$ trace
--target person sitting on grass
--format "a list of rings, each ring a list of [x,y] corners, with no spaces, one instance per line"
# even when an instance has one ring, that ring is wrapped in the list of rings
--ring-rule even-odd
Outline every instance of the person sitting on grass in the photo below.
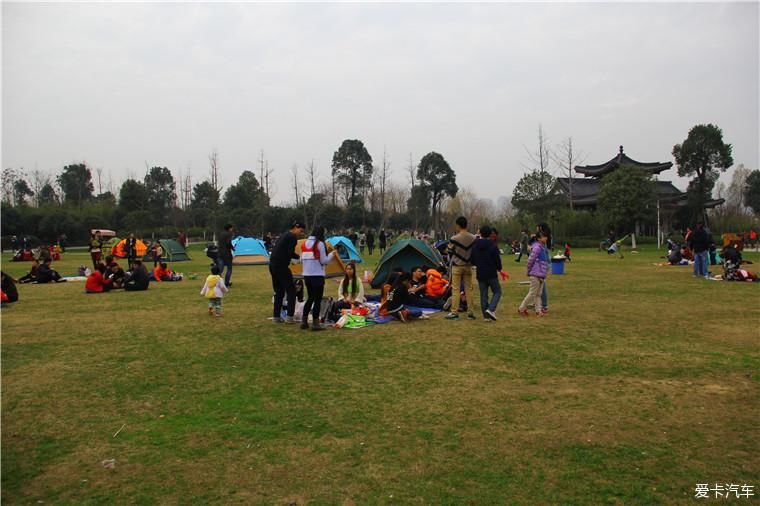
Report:
[[[365,301],[364,289],[362,280],[357,277],[356,272],[356,264],[352,261],[346,265],[344,278],[341,281],[338,290],[338,298],[336,305],[338,310],[350,309],[356,305],[363,304]]]
[[[148,289],[149,283],[149,276],[147,271],[141,260],[136,259],[131,263],[132,267],[131,274],[124,283],[124,289],[127,291],[143,291]]]
[[[427,297],[427,282],[426,271],[430,271],[424,266],[414,266],[411,271],[410,287],[408,291],[408,295],[405,301],[406,305],[422,308],[430,308],[441,309],[445,303],[441,297],[437,298]]]
[[[423,318],[423,314],[419,309],[412,310],[405,307],[404,303],[407,298],[411,284],[411,278],[408,273],[403,272],[396,277],[394,284],[389,291],[386,299],[380,308],[380,314],[384,316],[391,316],[405,323],[411,319]]]
[[[114,283],[105,277],[107,270],[105,266],[101,263],[99,263],[91,274],[87,278],[85,284],[85,293],[101,293],[110,291]]]
[[[220,268],[216,265],[212,265],[210,269],[211,273],[207,278],[200,294],[208,299],[208,314],[218,317],[222,317],[222,299],[228,291],[223,278],[220,275]]]
[[[57,271],[52,268],[50,262],[44,262],[37,268],[36,279],[36,283],[43,284],[54,282],[56,283],[65,281]]]
[[[32,260],[32,265],[30,271],[25,275],[18,279],[18,282],[22,284],[27,283],[31,283],[36,281],[37,271],[39,266],[39,262],[36,259]]]
[[[168,267],[167,263],[160,263],[153,271],[154,280],[158,282],[165,281],[172,281],[172,272]]]
[[[113,289],[119,289],[124,287],[124,283],[126,279],[126,274],[124,270],[115,262],[111,262],[110,268],[108,264],[105,266],[106,270],[104,274],[107,280],[111,282]]]
[[[15,280],[10,276],[4,272],[0,271],[0,289],[7,299],[2,302],[7,303],[12,303],[18,301],[18,293],[17,288],[15,285]]]

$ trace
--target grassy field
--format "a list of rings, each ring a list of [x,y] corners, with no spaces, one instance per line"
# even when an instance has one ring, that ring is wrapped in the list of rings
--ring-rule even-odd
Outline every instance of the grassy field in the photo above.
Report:
[[[2,499],[5,504],[181,503],[348,504],[658,504],[693,503],[696,483],[754,484],[756,503],[760,494],[758,415],[760,408],[760,284],[710,282],[692,277],[690,267],[653,267],[662,253],[646,248],[621,260],[593,250],[576,250],[564,276],[549,277],[551,315],[546,318],[520,318],[515,309],[526,292],[524,264],[504,261],[512,276],[504,287],[498,322],[444,321],[442,312],[428,321],[316,333],[269,323],[271,285],[266,267],[236,267],[222,318],[209,318],[200,290],[207,263],[200,250],[192,251],[195,261],[174,264],[178,271],[199,273],[199,280],[153,284],[147,292],[84,295],[83,283],[19,286],[21,301],[2,310]],[[68,253],[58,267],[65,276],[89,261],[84,253]],[[3,269],[17,277],[29,267],[3,257]],[[745,254],[757,270],[760,254]],[[116,459],[115,469],[103,468],[103,459]]]

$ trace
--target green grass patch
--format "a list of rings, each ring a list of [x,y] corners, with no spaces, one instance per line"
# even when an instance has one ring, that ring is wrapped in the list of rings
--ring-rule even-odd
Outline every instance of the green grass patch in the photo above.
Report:
[[[550,316],[521,318],[515,309],[526,293],[524,265],[503,257],[510,274],[495,323],[444,320],[440,313],[428,321],[313,333],[269,322],[271,285],[266,266],[235,267],[223,318],[209,318],[200,290],[209,263],[198,247],[190,248],[194,261],[173,264],[173,268],[198,279],[152,285],[147,292],[85,295],[82,283],[19,286],[21,302],[2,309],[2,499],[10,504],[190,503],[299,504],[433,503],[444,504],[666,504],[691,502],[696,482],[759,483],[757,422],[760,374],[759,284],[710,282],[693,278],[688,267],[656,267],[663,253],[649,246],[621,260],[593,250],[576,249],[564,276],[549,277]],[[57,266],[64,276],[89,263],[85,253],[69,252]],[[19,277],[30,267],[3,256],[3,270]],[[116,469],[104,469],[101,460],[116,458]],[[328,280],[327,295],[337,293],[337,283]],[[758,266],[760,253],[744,255]],[[367,263],[370,270],[380,258],[376,253]]]

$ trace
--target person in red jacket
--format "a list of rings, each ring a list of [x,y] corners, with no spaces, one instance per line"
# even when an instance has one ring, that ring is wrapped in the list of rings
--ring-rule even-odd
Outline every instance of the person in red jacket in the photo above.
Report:
[[[167,263],[162,263],[157,267],[153,271],[154,276],[154,280],[158,282],[163,281],[171,281],[171,270],[168,268]]]
[[[105,267],[103,264],[98,264],[96,269],[88,276],[85,285],[85,289],[86,293],[101,293],[109,291],[112,287],[112,283],[104,277]]]

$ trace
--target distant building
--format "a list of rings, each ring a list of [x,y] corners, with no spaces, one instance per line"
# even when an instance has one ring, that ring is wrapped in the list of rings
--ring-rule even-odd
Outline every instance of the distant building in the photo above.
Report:
[[[596,210],[599,191],[604,176],[622,167],[635,167],[656,176],[672,167],[672,162],[640,162],[625,155],[622,144],[617,155],[603,164],[595,165],[576,166],[574,169],[576,173],[583,174],[584,178],[562,177],[557,178],[557,187],[572,203],[573,209],[584,210]],[[674,211],[686,204],[687,194],[674,186],[671,181],[664,181],[656,180],[656,189],[658,204],[662,219],[660,224],[665,231],[670,230],[670,220]],[[705,208],[712,208],[724,203],[725,199],[714,199],[705,203]]]

